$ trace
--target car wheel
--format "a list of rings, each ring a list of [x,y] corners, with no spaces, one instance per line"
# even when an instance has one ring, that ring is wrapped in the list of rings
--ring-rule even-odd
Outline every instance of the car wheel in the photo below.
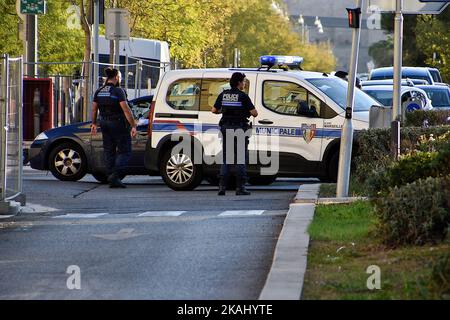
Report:
[[[176,154],[172,154],[172,149],[168,149],[163,156],[160,165],[160,173],[165,183],[174,190],[178,191],[193,190],[201,183],[203,176],[201,166],[195,164],[190,156],[182,153]]]
[[[84,177],[87,172],[87,162],[86,157],[81,147],[74,143],[65,143],[58,145],[50,152],[49,159],[49,168],[54,177],[62,181],[77,181]]]
[[[101,184],[107,184],[108,182],[108,175],[106,173],[98,172],[93,172],[95,173],[91,173],[94,178]],[[121,181],[122,180],[127,176],[125,174],[121,174],[120,177]]]
[[[278,177],[274,176],[258,176],[256,177],[250,177],[248,181],[251,185],[255,185],[256,186],[261,185],[259,186],[269,185],[273,183],[276,179]]]
[[[330,159],[328,166],[328,177],[330,182],[337,182],[338,171],[339,157],[339,152],[335,152]]]

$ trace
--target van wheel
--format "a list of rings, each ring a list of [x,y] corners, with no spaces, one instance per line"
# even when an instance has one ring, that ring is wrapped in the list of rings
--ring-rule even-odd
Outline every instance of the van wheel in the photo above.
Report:
[[[337,182],[338,170],[339,156],[339,152],[335,152],[331,158],[328,165],[328,177],[330,182]]]
[[[203,177],[201,165],[196,165],[190,155],[181,153],[177,154],[172,154],[172,149],[168,149],[163,156],[160,165],[160,173],[165,183],[172,189],[178,191],[194,190],[202,181]]]
[[[58,179],[62,181],[78,181],[86,175],[87,171],[87,162],[86,157],[81,147],[74,143],[63,143],[57,146],[50,152],[49,159],[49,168],[53,176]]]
[[[248,181],[251,185],[252,185],[259,186],[257,185],[263,186],[272,184],[276,179],[278,177],[274,176],[258,176],[254,177],[250,177]]]

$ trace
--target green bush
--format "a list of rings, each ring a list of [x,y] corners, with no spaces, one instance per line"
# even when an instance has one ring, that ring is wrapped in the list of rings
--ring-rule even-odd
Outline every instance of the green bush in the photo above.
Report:
[[[433,289],[437,294],[441,299],[446,295],[450,295],[450,251],[448,253],[440,257],[433,265],[430,284]]]
[[[402,186],[422,178],[445,176],[450,174],[450,143],[448,140],[446,143],[441,145],[439,152],[417,152],[404,156],[399,161],[394,162],[383,170],[372,173],[367,180],[368,189],[369,195],[373,198],[379,197],[389,192],[389,188]]]
[[[442,241],[445,237],[447,233],[450,220],[449,205],[450,207],[450,176],[445,177],[420,179],[414,182],[398,188],[391,188],[387,194],[383,197],[379,197],[375,203],[379,220],[377,229],[384,243],[391,246],[396,246],[408,244],[421,245],[430,242]]]
[[[427,111],[421,110],[417,110],[412,112],[407,112],[405,115],[405,125],[411,127],[423,127],[425,120],[429,126],[433,126],[448,125],[449,123],[447,119],[450,117],[450,110],[433,110]]]
[[[382,171],[394,161],[391,155],[391,136],[390,129],[369,129],[360,131],[355,134],[355,144],[352,163],[352,172],[357,181],[361,182],[365,182],[369,174],[373,171]],[[440,137],[447,134],[447,142],[450,130],[450,126],[443,126],[439,127],[420,128],[412,127],[403,127],[401,130],[401,154],[407,154],[416,150],[429,151],[429,143],[430,137]],[[442,146],[436,145],[440,148]]]

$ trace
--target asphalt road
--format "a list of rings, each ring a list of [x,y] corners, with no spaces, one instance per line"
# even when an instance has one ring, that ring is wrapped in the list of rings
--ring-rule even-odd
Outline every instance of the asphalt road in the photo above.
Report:
[[[62,182],[45,173],[25,168],[24,190],[27,196],[28,208],[17,217],[0,218],[0,299],[257,299],[270,269],[274,250],[289,204],[303,180],[289,179],[279,180],[269,187],[253,187],[251,197],[236,197],[232,191],[226,197],[216,197],[217,188],[206,184],[191,192],[175,192],[164,185],[160,178],[129,176],[124,181],[129,187],[123,190],[113,189],[100,185],[89,175],[79,182]],[[67,288],[79,285],[80,289]]]

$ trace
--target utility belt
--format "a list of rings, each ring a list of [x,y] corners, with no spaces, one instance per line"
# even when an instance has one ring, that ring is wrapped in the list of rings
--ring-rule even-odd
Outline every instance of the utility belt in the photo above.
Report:
[[[100,115],[100,119],[102,120],[113,121],[118,120],[116,121],[126,120],[125,116],[123,115]]]
[[[247,122],[239,121],[224,121],[219,124],[221,128],[225,129],[229,128],[230,129],[240,129],[238,128],[245,130],[252,128],[252,124]]]

